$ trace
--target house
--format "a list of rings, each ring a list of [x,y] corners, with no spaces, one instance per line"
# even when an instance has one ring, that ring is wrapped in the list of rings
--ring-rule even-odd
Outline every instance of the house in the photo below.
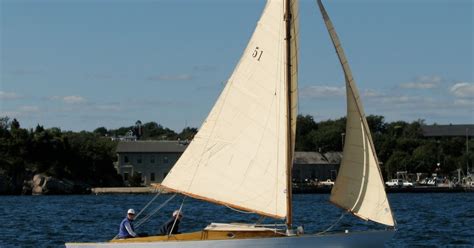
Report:
[[[149,185],[152,183],[160,183],[165,177],[179,158],[186,148],[189,142],[185,141],[119,141],[117,148],[118,160],[116,164],[116,170],[123,178],[126,183],[135,172],[142,178],[143,185]],[[293,171],[293,181],[298,182],[302,182],[310,180],[317,180],[322,181],[328,179],[335,180],[341,159],[343,153],[335,152],[322,154],[317,152],[295,152]]]
[[[116,164],[116,170],[123,178],[126,183],[133,174],[136,173],[142,178],[142,182],[144,185],[148,185],[161,182],[184,151],[186,148],[189,142],[185,141],[122,141],[118,143],[116,151],[118,155],[118,160]]]
[[[336,179],[342,157],[342,152],[328,152],[323,154],[318,152],[295,152],[294,162],[293,166],[292,175],[294,182],[323,181],[329,180],[333,181]]]
[[[421,126],[422,131],[424,137],[472,137],[474,134],[474,125],[470,124],[459,124],[455,125],[451,124],[449,125],[429,125]]]

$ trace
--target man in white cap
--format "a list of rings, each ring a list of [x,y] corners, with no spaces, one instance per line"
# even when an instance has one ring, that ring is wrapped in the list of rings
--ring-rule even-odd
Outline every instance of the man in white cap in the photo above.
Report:
[[[132,223],[135,217],[135,210],[133,209],[129,209],[127,212],[127,217],[123,220],[122,221],[120,225],[119,232],[117,236],[121,239],[129,238],[133,238],[138,236],[135,232],[134,230],[133,223]]]
[[[183,216],[183,212],[179,210],[175,210],[172,215],[172,216],[167,222],[162,225],[159,231],[159,235],[179,234],[178,230],[179,228],[180,220],[181,220]]]

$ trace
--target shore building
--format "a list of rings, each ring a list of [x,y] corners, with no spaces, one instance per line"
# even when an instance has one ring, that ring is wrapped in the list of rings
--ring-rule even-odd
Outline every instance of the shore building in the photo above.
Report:
[[[186,141],[123,141],[118,143],[116,152],[118,155],[118,159],[115,166],[117,171],[123,178],[126,183],[127,183],[130,177],[136,173],[142,178],[142,184],[148,185],[161,182],[184,151],[186,149],[188,142]]]
[[[118,160],[115,166],[117,171],[123,178],[126,183],[135,172],[141,177],[143,185],[149,185],[152,183],[160,183],[164,178],[182,154],[188,145],[188,141],[122,141],[118,143],[117,150]],[[329,179],[333,181],[336,179],[337,173],[342,156],[342,152],[330,152],[322,154],[317,152],[295,152],[293,171],[293,182],[325,181]]]

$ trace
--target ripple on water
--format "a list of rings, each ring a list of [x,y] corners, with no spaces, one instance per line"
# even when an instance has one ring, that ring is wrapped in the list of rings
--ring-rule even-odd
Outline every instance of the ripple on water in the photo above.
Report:
[[[0,196],[0,247],[59,247],[70,241],[105,241],[115,236],[119,224],[128,208],[141,209],[154,195],[85,195],[83,196]],[[389,199],[398,224],[395,236],[386,247],[473,247],[474,227],[474,208],[468,204],[474,202],[474,193],[461,193],[459,194],[390,194]],[[304,225],[306,233],[315,233],[324,230],[334,223],[344,212],[328,203],[329,195],[308,195],[294,195],[294,224]],[[185,217],[181,226],[182,231],[196,230],[204,227],[210,222],[241,222],[256,221],[259,216],[236,213],[228,208],[187,198],[184,207]],[[156,215],[143,225],[139,231],[155,234],[159,227],[181,203],[182,197],[176,197]],[[350,230],[363,230],[383,228],[379,225],[363,221],[349,215],[345,216],[333,229],[337,231]],[[170,195],[160,196],[157,203],[150,205],[150,211],[166,200]],[[266,219],[264,223],[274,223],[274,220]],[[9,206],[7,212],[3,206]]]

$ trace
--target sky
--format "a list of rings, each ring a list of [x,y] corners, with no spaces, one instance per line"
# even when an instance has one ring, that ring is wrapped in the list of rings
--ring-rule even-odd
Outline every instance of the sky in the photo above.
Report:
[[[76,131],[85,130],[91,131],[99,127],[110,129],[133,125],[138,119],[144,123],[153,121],[179,132],[186,126],[199,127],[206,117],[231,74],[249,40],[265,4],[262,0],[0,0],[0,115],[18,119],[22,127],[33,128],[38,125]],[[401,120],[409,122],[423,120],[428,124],[474,124],[474,0],[325,0],[325,5],[338,33],[352,69],[367,114],[382,115],[388,122]],[[316,121],[345,117],[346,106],[343,74],[320,14],[315,0],[300,0],[299,89],[299,113],[312,115]]]

